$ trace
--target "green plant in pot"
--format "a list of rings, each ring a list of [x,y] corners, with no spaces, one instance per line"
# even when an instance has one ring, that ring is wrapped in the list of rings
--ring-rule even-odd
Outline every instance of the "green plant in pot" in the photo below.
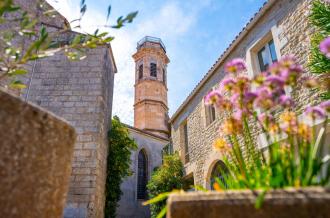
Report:
[[[225,69],[227,75],[221,82],[218,89],[210,92],[204,99],[206,104],[215,106],[226,117],[219,129],[219,136],[214,143],[214,148],[222,153],[222,159],[228,168],[222,171],[223,178],[216,178],[213,187],[216,191],[235,190],[262,190],[255,203],[256,209],[262,206],[263,198],[268,190],[281,189],[290,187],[299,188],[314,186],[330,186],[330,169],[329,165],[330,155],[321,153],[329,143],[325,140],[327,129],[329,123],[330,101],[326,101],[316,106],[307,106],[302,114],[296,113],[296,102],[289,95],[287,90],[293,90],[298,83],[304,83],[306,87],[316,88],[315,79],[304,76],[303,68],[298,64],[293,56],[286,56],[269,67],[267,71],[250,78],[246,76],[246,66],[243,59],[235,59],[226,64]],[[260,134],[266,139],[268,148],[266,153],[260,148],[256,138]],[[156,200],[164,200],[168,195],[164,194],[159,196]],[[148,203],[154,203],[156,199],[152,199]],[[325,48],[321,52],[327,55]]]

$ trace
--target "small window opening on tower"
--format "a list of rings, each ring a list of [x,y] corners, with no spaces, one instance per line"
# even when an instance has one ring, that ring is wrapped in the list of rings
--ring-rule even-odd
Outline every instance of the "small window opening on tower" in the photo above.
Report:
[[[163,83],[166,84],[166,73],[164,68],[163,71]]]
[[[143,77],[143,65],[142,63],[139,67],[139,72],[138,70],[139,74],[139,79],[142,79]]]
[[[157,77],[157,65],[155,63],[151,63],[150,66],[150,75],[153,77]]]

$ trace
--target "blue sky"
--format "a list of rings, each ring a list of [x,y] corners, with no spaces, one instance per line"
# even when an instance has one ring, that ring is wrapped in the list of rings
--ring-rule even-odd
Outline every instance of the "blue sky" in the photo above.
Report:
[[[133,124],[134,82],[134,62],[131,56],[136,50],[136,42],[146,35],[161,37],[167,49],[167,54],[171,61],[168,67],[168,95],[170,115],[173,114],[230,43],[254,14],[261,7],[265,0],[111,0],[86,0],[87,10],[82,22],[83,31],[92,31],[105,22],[108,4],[111,4],[112,8],[110,22],[115,20],[120,15],[124,15],[132,11],[138,10],[139,14],[133,23],[119,30],[107,29],[110,33],[116,37],[112,44],[114,55],[118,70],[115,81],[113,111],[113,115],[118,115],[124,123]],[[47,0],[70,21],[79,17],[79,0]]]

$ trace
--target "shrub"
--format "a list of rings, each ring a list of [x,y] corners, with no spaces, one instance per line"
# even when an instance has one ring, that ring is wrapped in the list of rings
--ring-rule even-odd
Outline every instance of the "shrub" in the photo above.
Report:
[[[330,3],[327,3],[320,0],[313,0],[312,7],[310,17],[310,22],[315,26],[317,31],[312,38],[310,55],[309,60],[309,69],[312,73],[319,74],[330,74],[330,59],[325,56],[320,50],[320,44],[325,38],[330,36]],[[328,76],[325,76],[323,80],[324,80],[324,86],[325,92],[322,93],[323,98],[330,99],[330,95],[329,84],[330,82]]]
[[[130,170],[131,159],[130,161],[131,152],[137,149],[137,146],[133,139],[130,138],[127,128],[121,123],[118,117],[114,117],[112,120],[112,127],[108,134],[109,142],[108,150],[107,167],[106,190],[105,197],[106,195],[105,210],[105,217],[108,218],[110,217],[113,218],[116,216],[116,210],[118,202],[122,193],[120,188],[121,182],[122,184],[124,178],[131,175],[132,173]]]
[[[151,179],[148,183],[147,187],[150,199],[157,196],[162,193],[170,192],[175,189],[183,189],[183,165],[178,154],[176,153],[172,155],[165,155],[163,163],[161,167],[153,173]],[[163,200],[157,203],[150,206],[151,212],[151,217],[156,217],[162,210],[166,205],[166,200]]]

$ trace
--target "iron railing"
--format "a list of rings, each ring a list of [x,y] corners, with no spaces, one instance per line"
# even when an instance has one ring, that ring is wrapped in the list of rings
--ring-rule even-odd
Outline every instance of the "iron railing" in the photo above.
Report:
[[[166,53],[166,48],[161,39],[159,38],[148,36],[146,36],[143,38],[139,41],[138,41],[137,45],[137,49],[138,49],[146,42],[148,42],[159,43]]]

